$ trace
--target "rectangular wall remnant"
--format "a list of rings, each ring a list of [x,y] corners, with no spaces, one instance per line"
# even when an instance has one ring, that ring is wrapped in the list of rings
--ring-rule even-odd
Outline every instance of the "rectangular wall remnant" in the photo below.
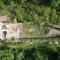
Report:
[[[13,39],[18,38],[22,35],[22,23],[15,23],[17,24],[13,23],[9,23],[11,24],[7,24],[3,25],[5,24],[0,24],[0,39],[4,39],[4,38],[8,39],[15,38]],[[5,35],[6,35],[5,37],[3,32],[7,32],[6,33]]]

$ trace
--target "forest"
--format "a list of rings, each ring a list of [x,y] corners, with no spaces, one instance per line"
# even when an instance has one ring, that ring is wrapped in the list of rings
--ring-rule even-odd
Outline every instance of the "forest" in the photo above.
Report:
[[[10,16],[12,21],[14,21],[14,19],[16,19],[18,23],[23,23],[27,24],[28,27],[28,23],[30,23],[29,26],[31,26],[33,28],[31,25],[31,24],[36,27],[38,28],[36,29],[40,30],[33,33],[34,34],[38,34],[40,33],[42,35],[46,34],[47,30],[47,28],[43,26],[43,25],[47,23],[48,24],[52,24],[59,25],[60,27],[60,0],[0,0],[0,16],[5,15],[6,15]],[[3,45],[0,44],[0,60],[60,60],[60,44],[59,44],[60,42],[59,40],[60,39],[56,39],[52,40],[53,41],[50,45],[50,41],[48,38],[48,41],[40,40],[42,41],[34,39],[31,41],[35,44],[30,43],[32,42],[26,43],[21,42],[19,43],[15,43],[17,42],[13,43],[14,42],[9,43],[8,43],[4,41]],[[54,43],[54,40],[55,40],[59,41],[59,43],[58,44]],[[25,26],[26,28],[26,25]],[[9,46],[11,47],[8,47]]]

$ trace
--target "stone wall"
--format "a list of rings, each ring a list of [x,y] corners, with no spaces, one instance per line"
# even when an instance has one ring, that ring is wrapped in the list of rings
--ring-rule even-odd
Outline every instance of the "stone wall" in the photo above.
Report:
[[[0,23],[0,39],[4,39],[5,37],[6,39],[17,38],[21,37],[22,34],[22,24],[21,23],[17,23],[15,24],[15,23],[9,23],[9,24],[6,24],[4,25],[4,23]],[[6,34],[4,35],[4,32],[6,32]],[[6,35],[6,36],[5,36]]]

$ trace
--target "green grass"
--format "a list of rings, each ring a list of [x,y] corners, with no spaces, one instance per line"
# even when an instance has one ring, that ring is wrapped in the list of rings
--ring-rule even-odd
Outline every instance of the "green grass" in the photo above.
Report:
[[[34,24],[34,23],[29,22],[27,23],[23,23],[23,32],[24,36],[42,36],[47,34],[47,33],[44,29],[44,27],[39,27]],[[42,33],[41,34],[41,32],[42,32]]]

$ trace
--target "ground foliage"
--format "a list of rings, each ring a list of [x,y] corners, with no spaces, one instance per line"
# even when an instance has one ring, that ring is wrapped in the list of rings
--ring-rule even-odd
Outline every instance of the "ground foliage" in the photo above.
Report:
[[[0,59],[3,60],[59,60],[60,58],[60,51],[59,53],[60,49],[60,44],[56,45],[58,44],[56,44],[52,41],[51,45],[48,40],[48,42],[43,40],[44,41],[40,40],[35,40],[37,41],[33,40],[35,41],[31,40],[33,41],[26,43],[28,42],[16,42],[12,43],[14,42],[8,42],[10,43],[5,42],[2,44],[0,44]]]

